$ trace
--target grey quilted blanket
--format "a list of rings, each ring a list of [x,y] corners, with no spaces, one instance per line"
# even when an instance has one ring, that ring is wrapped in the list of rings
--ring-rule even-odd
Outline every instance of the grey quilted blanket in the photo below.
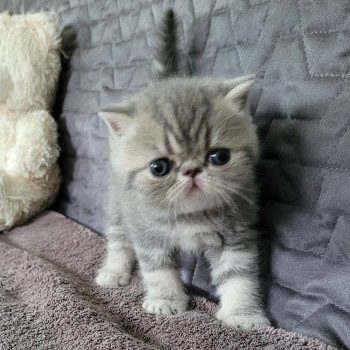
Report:
[[[65,177],[62,196],[58,204],[58,210],[99,232],[103,231],[103,212],[106,190],[105,167],[107,152],[106,129],[96,113],[101,106],[120,99],[146,85],[149,80],[150,50],[154,28],[166,6],[173,6],[182,22],[181,31],[190,55],[192,70],[197,74],[229,78],[246,73],[261,72],[261,77],[251,97],[252,109],[260,132],[263,154],[258,175],[262,188],[261,219],[260,228],[265,240],[262,250],[267,277],[266,304],[269,314],[277,326],[318,338],[335,345],[350,348],[350,200],[350,88],[349,79],[350,57],[350,0],[178,0],[174,1],[148,0],[141,1],[121,0],[94,1],[90,0],[6,0],[1,2],[0,9],[10,8],[16,11],[35,10],[50,8],[57,10],[61,26],[74,25],[78,34],[78,47],[71,60],[72,68],[64,100],[58,120],[60,126],[62,151],[62,165]],[[205,263],[200,259],[188,275],[190,282],[204,290],[209,288],[205,278]]]

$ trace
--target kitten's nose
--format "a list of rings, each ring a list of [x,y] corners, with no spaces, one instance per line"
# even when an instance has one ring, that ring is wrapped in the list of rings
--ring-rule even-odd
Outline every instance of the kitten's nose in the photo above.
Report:
[[[188,176],[193,178],[197,175],[202,172],[202,169],[198,167],[197,168],[187,169],[183,171],[183,175]]]

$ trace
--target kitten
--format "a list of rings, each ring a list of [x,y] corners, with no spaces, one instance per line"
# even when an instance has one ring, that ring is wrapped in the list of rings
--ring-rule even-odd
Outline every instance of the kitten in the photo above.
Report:
[[[256,130],[248,111],[247,94],[254,80],[250,77],[220,81],[207,78],[195,78],[175,77],[180,59],[176,50],[176,23],[173,12],[169,10],[164,17],[161,34],[162,39],[157,57],[156,74],[159,79],[141,92],[127,101],[104,109],[100,114],[109,127],[112,171],[108,226],[106,233],[108,239],[106,259],[96,278],[97,284],[104,287],[118,287],[128,284],[135,260],[138,260],[146,292],[142,307],[149,313],[168,315],[180,313],[186,310],[188,298],[181,283],[175,257],[179,250],[196,252],[205,250],[205,256],[210,264],[212,282],[216,285],[221,304],[216,317],[227,324],[245,329],[269,323],[260,304],[258,283],[257,234],[253,228],[257,213],[254,169],[258,156],[258,144]]]

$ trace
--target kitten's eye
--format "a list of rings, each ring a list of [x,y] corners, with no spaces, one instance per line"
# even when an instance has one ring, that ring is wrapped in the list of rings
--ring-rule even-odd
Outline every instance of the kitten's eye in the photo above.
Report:
[[[150,163],[150,169],[151,173],[155,176],[160,177],[167,175],[170,172],[171,168],[171,161],[167,158],[161,158],[155,160]]]
[[[217,149],[215,150],[211,150],[207,155],[207,161],[212,164],[216,166],[220,166],[225,164],[229,161],[230,157],[230,151],[227,149]]]

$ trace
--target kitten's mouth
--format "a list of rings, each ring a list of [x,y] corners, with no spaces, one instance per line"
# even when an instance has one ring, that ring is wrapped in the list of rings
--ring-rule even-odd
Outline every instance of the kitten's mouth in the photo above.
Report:
[[[194,179],[191,181],[189,181],[188,185],[186,187],[186,191],[188,195],[192,194],[200,190],[200,188],[198,183],[199,182]]]

